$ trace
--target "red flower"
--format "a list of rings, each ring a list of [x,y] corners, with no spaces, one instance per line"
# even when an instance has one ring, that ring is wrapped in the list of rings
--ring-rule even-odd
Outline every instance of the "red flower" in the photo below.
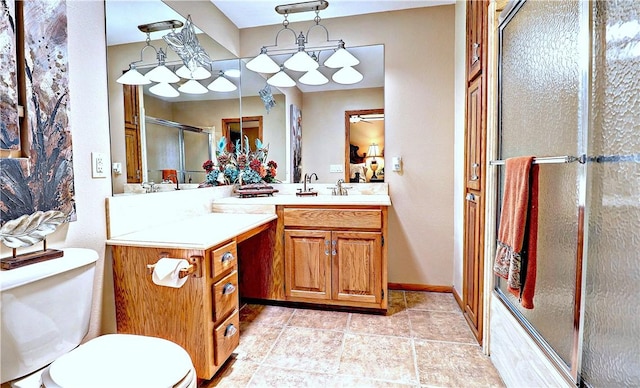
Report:
[[[260,173],[262,165],[261,164],[259,160],[255,159],[252,159],[249,164],[249,168],[259,173]]]
[[[274,170],[277,169],[278,166],[276,162],[272,160],[270,160],[267,164],[267,166],[274,169]]]
[[[212,171],[214,166],[213,162],[210,160],[207,160],[207,162],[206,160],[202,166],[204,170],[208,173]]]

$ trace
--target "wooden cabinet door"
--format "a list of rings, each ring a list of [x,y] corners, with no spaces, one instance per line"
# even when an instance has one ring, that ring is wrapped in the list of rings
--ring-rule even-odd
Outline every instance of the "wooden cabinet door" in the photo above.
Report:
[[[317,299],[331,299],[331,249],[330,245],[331,239],[331,232],[327,231],[299,230],[285,230],[285,293],[287,297],[295,297]]]
[[[480,212],[480,196],[476,193],[468,192],[466,198],[465,212],[464,261],[464,293],[463,297],[464,309],[464,314],[474,333],[479,342],[482,338],[482,305],[483,271],[482,252],[483,248],[482,239],[482,218]]]
[[[466,185],[468,189],[477,190],[481,190],[482,169],[482,144],[484,129],[483,117],[482,90],[482,81],[483,77],[477,77],[469,86],[467,94],[467,113],[465,165],[465,171]]]
[[[380,304],[382,297],[381,292],[381,274],[382,234],[378,232],[347,232],[333,231],[332,236],[332,278],[332,299],[337,300]]]
[[[471,80],[481,73],[482,69],[484,44],[484,23],[486,3],[484,0],[472,0],[467,2],[466,22],[467,26],[467,37],[466,41],[467,51],[467,80]]]
[[[133,125],[137,126],[138,124],[139,109],[138,94],[138,85],[123,85],[124,111],[124,120],[125,124]]]
[[[123,85],[124,105],[125,148],[126,164],[127,183],[142,183],[141,156],[141,147],[139,117],[138,86],[134,85]]]

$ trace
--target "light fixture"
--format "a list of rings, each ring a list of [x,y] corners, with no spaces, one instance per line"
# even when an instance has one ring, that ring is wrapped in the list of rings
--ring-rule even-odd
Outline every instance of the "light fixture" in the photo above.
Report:
[[[207,93],[207,88],[206,88],[199,82],[197,80],[191,79],[186,82],[179,87],[178,90],[183,93],[190,94],[202,94]]]
[[[131,63],[130,65],[130,69],[117,79],[118,83],[130,85],[145,85],[153,83],[136,69],[135,64]]]
[[[296,85],[295,81],[286,73],[285,73],[283,68],[281,65],[281,70],[277,73],[269,78],[266,82],[270,85],[278,87],[292,87]]]
[[[363,75],[352,67],[348,66],[344,67],[333,74],[332,78],[334,82],[341,84],[354,84],[359,82],[363,79]]]
[[[291,76],[284,77],[284,69],[269,56],[268,50],[272,48],[272,53],[284,54],[291,53],[293,54],[283,62],[283,66],[288,70],[307,73],[298,80],[302,83],[309,85],[321,85],[328,82],[327,78],[316,70],[320,67],[318,57],[320,50],[329,49],[335,50],[329,58],[325,61],[324,66],[332,68],[349,68],[345,74],[341,73],[334,81],[340,83],[349,84],[358,82],[363,79],[362,75],[352,67],[359,64],[359,60],[347,51],[343,39],[333,40],[329,39],[329,33],[326,27],[320,23],[319,11],[327,8],[329,4],[326,0],[309,1],[276,6],[276,12],[284,16],[283,27],[277,32],[274,45],[263,46],[258,56],[247,62],[246,67],[254,72],[270,74],[276,73],[279,77],[272,76],[267,82],[272,85],[279,86],[274,83],[280,80],[288,86],[295,86],[295,81],[286,79]],[[306,35],[301,32],[298,36],[289,26],[288,15],[293,13],[315,11],[314,25],[309,28]],[[319,45],[309,48],[309,37],[311,30],[317,27],[323,29],[326,35],[326,41]],[[295,47],[283,48],[278,48],[278,38],[283,31],[291,32],[295,40]]]
[[[180,94],[175,88],[168,83],[164,82],[161,82],[154,85],[149,88],[150,92],[156,95],[164,97],[178,97]]]
[[[380,156],[380,152],[379,147],[376,143],[372,143],[369,147],[368,150],[367,157],[373,157],[373,158],[370,163],[370,167],[373,173],[371,179],[376,179],[378,178],[376,174],[376,172],[378,168],[377,160],[375,158],[379,156]]]
[[[179,97],[180,92],[190,94],[203,94],[208,92],[207,88],[197,81],[211,77],[211,73],[207,68],[211,69],[211,59],[199,43],[190,16],[187,16],[185,23],[175,20],[170,20],[139,25],[137,29],[146,34],[146,42],[140,53],[140,59],[130,63],[130,69],[116,81],[120,83],[134,85],[144,85],[153,82],[158,82],[148,89],[151,93],[164,97]],[[162,37],[167,44],[180,58],[183,65],[174,73],[165,65],[166,53],[162,48],[158,50],[151,44],[150,33],[170,29],[171,31]],[[152,48],[156,55],[157,65],[143,75],[136,69],[136,65],[143,61],[144,50]],[[236,86],[224,77],[218,77],[212,84],[212,90],[224,91],[235,90]],[[178,82],[181,78],[188,79],[177,90],[169,84]],[[179,32],[175,29],[179,27],[183,27]],[[224,86],[216,86],[221,83]]]
[[[258,56],[249,61],[246,65],[247,69],[260,73],[272,74],[280,71],[280,66],[267,55],[267,48],[262,46],[261,52]]]
[[[167,56],[161,48],[158,52],[159,64],[154,68],[145,74],[145,77],[154,82],[159,82],[174,83],[179,81],[181,77],[179,77],[165,66],[164,58]]]
[[[338,45],[338,49],[324,62],[324,66],[331,68],[339,68],[349,66],[357,66],[360,62],[357,58],[350,53],[344,48],[345,44],[341,39]]]
[[[321,72],[316,69],[309,71],[299,78],[299,82],[308,85],[316,86],[325,84],[329,81]]]
[[[200,80],[210,78],[211,74],[208,70],[201,66],[197,66],[193,72],[183,64],[176,72],[177,75],[185,79],[191,79]]]
[[[224,71],[224,75],[228,77],[235,78],[239,78],[241,75],[241,73],[239,69],[228,69]]]
[[[237,86],[226,78],[223,71],[220,71],[218,77],[207,86],[208,89],[217,92],[229,92],[237,90]]]

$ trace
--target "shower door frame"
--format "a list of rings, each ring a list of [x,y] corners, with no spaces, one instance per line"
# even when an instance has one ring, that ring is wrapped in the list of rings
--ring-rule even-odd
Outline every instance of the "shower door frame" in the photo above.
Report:
[[[577,233],[575,287],[573,310],[573,324],[571,358],[571,366],[567,365],[557,353],[535,329],[531,323],[515,308],[498,287],[496,278],[491,271],[496,245],[498,222],[497,218],[500,202],[498,195],[501,184],[497,166],[502,164],[502,148],[501,94],[502,78],[502,45],[504,29],[528,0],[520,0],[511,4],[503,12],[507,14],[497,27],[497,40],[493,42],[496,55],[495,67],[497,78],[494,82],[495,91],[489,87],[489,92],[494,98],[496,119],[489,122],[488,140],[489,148],[487,157],[488,163],[488,178],[487,186],[488,194],[487,214],[485,227],[486,235],[485,266],[487,270],[485,295],[489,295],[493,292],[548,358],[565,379],[575,385],[579,384],[582,360],[582,348],[584,325],[584,302],[586,271],[586,265],[588,212],[586,207],[588,180],[587,171],[587,156],[591,117],[591,108],[590,101],[592,76],[591,71],[592,37],[592,4],[588,1],[579,1],[580,12],[578,45],[580,54],[579,63],[579,102],[580,121],[578,125],[578,144],[576,144],[576,156],[568,156],[561,163],[577,162],[577,174],[578,202],[576,211],[577,221]],[[559,159],[547,161],[556,164]],[[488,311],[484,317],[488,320]]]

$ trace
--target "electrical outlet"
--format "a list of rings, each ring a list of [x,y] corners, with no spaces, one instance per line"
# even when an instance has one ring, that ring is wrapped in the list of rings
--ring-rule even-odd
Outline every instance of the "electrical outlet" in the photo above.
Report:
[[[107,163],[105,153],[93,152],[91,153],[92,159],[92,178],[106,178],[107,174]]]
[[[330,173],[339,173],[344,172],[344,170],[343,165],[337,164],[334,164],[330,165]]]

